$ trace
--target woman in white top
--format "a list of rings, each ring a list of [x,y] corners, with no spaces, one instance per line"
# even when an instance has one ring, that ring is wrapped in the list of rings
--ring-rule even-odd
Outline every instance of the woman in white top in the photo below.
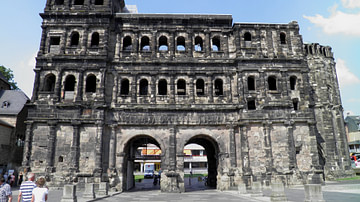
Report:
[[[37,187],[33,189],[32,194],[32,198],[31,202],[43,202],[47,201],[48,189],[49,188],[44,187],[45,181],[46,180],[42,177],[41,177],[37,180],[36,185],[37,183]]]

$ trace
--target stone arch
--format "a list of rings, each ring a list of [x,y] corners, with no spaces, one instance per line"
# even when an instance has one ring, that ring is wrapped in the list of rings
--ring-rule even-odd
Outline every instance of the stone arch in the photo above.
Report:
[[[169,50],[168,39],[165,35],[164,35],[160,36],[160,37],[158,41],[159,45],[159,49],[157,50],[162,51],[167,51]]]
[[[125,192],[131,189],[135,186],[134,177],[133,172],[134,174],[134,164],[137,157],[136,155],[137,149],[137,148],[145,145],[146,144],[151,144],[155,145],[162,151],[163,151],[164,145],[161,144],[161,141],[158,141],[156,137],[150,135],[142,134],[138,134],[125,139],[124,142],[125,143],[122,149],[123,157],[122,168],[123,169],[118,171],[122,173],[123,178],[122,183],[122,188]],[[159,157],[161,161],[163,159],[161,159],[163,155],[162,153]]]
[[[140,51],[151,51],[150,40],[148,36],[143,36],[142,38],[141,36],[140,47]]]
[[[91,41],[91,47],[99,46],[100,38],[100,36],[98,32],[94,32],[93,34],[92,32]]]
[[[129,36],[125,36],[123,39],[123,51],[132,51],[132,37],[128,35]]]
[[[216,188],[217,186],[217,178],[218,172],[219,162],[220,148],[218,141],[211,136],[206,134],[197,134],[192,136],[191,136],[186,139],[185,140],[182,145],[182,150],[184,150],[185,146],[189,144],[197,144],[205,148],[207,158],[208,166],[208,171],[207,186],[211,188]]]
[[[70,46],[77,46],[79,45],[80,35],[77,31],[75,31],[71,33],[71,39]]]
[[[203,38],[200,36],[196,36],[195,39],[194,50],[197,52],[199,52],[203,51],[204,48],[203,43]]]
[[[97,83],[97,79],[95,75],[94,74],[90,74],[86,77],[85,92],[88,93],[95,93],[96,91]]]
[[[43,91],[48,92],[54,92],[55,87],[56,77],[53,73],[50,73],[46,75],[44,81],[43,87]]]
[[[221,51],[221,45],[220,36],[215,36],[213,37],[211,43],[212,41],[212,47],[211,45],[212,51],[218,52],[216,51]]]

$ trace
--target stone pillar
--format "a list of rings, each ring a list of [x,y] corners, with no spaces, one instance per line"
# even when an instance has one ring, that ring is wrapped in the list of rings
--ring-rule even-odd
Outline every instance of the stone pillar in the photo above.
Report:
[[[71,164],[71,169],[74,173],[75,172],[79,171],[79,167],[80,149],[80,127],[81,123],[79,122],[74,121],[73,123],[72,121],[73,128],[73,132],[72,143],[70,152]]]
[[[129,90],[131,90],[128,92],[132,92],[131,95],[131,103],[137,103],[137,97],[138,93],[137,84],[137,77],[138,76],[134,75],[133,76],[132,82],[130,79],[131,85],[130,83],[131,87]]]
[[[175,126],[171,126],[171,128],[169,130],[169,135],[170,133],[169,140],[169,152],[168,156],[169,160],[168,170],[171,171],[175,171],[176,169],[176,130]]]
[[[61,202],[77,202],[76,189],[76,185],[65,185],[63,189],[63,196],[61,200]]]
[[[286,202],[287,200],[287,198],[285,194],[284,184],[282,183],[272,183],[271,186],[272,191],[271,196],[271,201],[277,201]]]
[[[33,132],[32,134],[33,122],[31,121],[27,121],[25,122],[26,124],[25,141],[24,147],[23,158],[22,165],[23,167],[28,169],[30,166],[30,161],[31,155],[32,149],[31,151],[32,146]]]
[[[250,176],[251,174],[250,160],[249,151],[250,148],[249,147],[248,139],[245,125],[241,125],[240,127],[240,131],[241,153],[242,164],[241,166],[243,171],[243,175]],[[245,179],[244,181],[246,182]]]
[[[305,202],[325,202],[325,200],[323,198],[322,188],[320,184],[306,184],[305,186],[304,184],[305,190]]]
[[[189,98],[188,102],[190,103],[194,103],[195,101],[195,92],[196,90],[194,88],[194,80],[193,76],[195,75],[190,75],[189,82]]]
[[[95,183],[86,183],[85,185],[85,189],[83,194],[82,197],[82,198],[87,199],[95,199],[94,184]]]
[[[266,181],[269,182],[271,181],[271,177],[273,168],[273,158],[272,151],[271,132],[271,122],[265,122],[267,123],[263,123],[264,141],[264,147],[266,162]]]
[[[112,73],[114,77],[113,89],[112,96],[112,100],[111,107],[115,107],[117,103],[118,92],[118,88],[119,82],[118,75],[114,70]]]
[[[99,196],[101,197],[108,196],[108,194],[109,186],[107,182],[103,182],[99,183],[98,197]]]
[[[295,147],[295,143],[293,131],[293,122],[286,122],[285,125],[287,126],[288,136],[288,150],[289,160],[290,168],[289,166],[290,171],[296,169],[297,167],[296,152]]]
[[[47,150],[48,148],[47,155],[47,160],[46,158],[47,164],[47,168],[46,168],[48,173],[52,173],[54,169],[54,164],[56,148],[56,133],[57,123],[55,122],[49,122],[49,125],[50,131],[48,135],[48,141]]]
[[[314,184],[322,184],[323,182],[323,170],[319,163],[318,146],[316,136],[317,133],[316,128],[316,122],[314,121],[308,121],[310,133],[309,132],[310,140],[310,152],[312,155],[312,160],[311,165],[313,166],[312,169],[312,173],[309,174],[307,181],[307,183]]]
[[[238,193],[241,194],[246,194],[247,192],[246,188],[246,184],[242,183],[241,183],[239,184],[238,185]]]
[[[207,87],[208,85],[208,90],[207,94],[208,92],[209,103],[213,103],[214,102],[213,95],[213,80],[212,76],[213,76],[212,74],[208,74],[208,79],[206,83]]]
[[[35,102],[35,99],[36,101],[38,97],[38,93],[40,89],[39,90],[40,86],[40,70],[41,72],[40,68],[35,68],[34,70],[35,74],[35,78],[33,91],[32,95],[31,102]]]
[[[83,79],[83,70],[79,70],[79,74],[78,81],[76,86],[77,90],[76,91],[76,95],[75,102],[79,102],[82,101],[83,88],[84,84]]]
[[[111,128],[110,142],[109,147],[109,168],[111,169],[115,169],[116,165],[116,148],[117,142],[116,133],[116,129],[117,125],[112,125]]]
[[[94,172],[95,178],[98,177],[100,178],[102,173],[102,151],[103,135],[103,131],[104,127],[102,122],[101,121],[97,121],[99,122],[96,122],[97,130],[95,148],[95,156],[96,154],[95,161],[95,168]]]
[[[229,127],[228,125],[229,131],[229,137],[230,143],[229,141],[230,147],[229,145],[230,152],[229,150],[230,158],[230,163],[232,168],[233,168],[237,167],[236,156],[236,150],[235,133],[234,126],[230,125]]]

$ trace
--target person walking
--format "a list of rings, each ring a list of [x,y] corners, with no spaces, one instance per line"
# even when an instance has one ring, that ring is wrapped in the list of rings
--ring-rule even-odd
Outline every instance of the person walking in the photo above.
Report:
[[[35,174],[33,173],[29,173],[27,177],[28,181],[26,181],[22,183],[21,184],[18,197],[18,202],[30,202],[32,198],[32,192],[36,185],[34,182],[35,178]]]
[[[45,184],[45,178],[41,177],[37,180],[36,185],[37,183],[37,187],[33,189],[32,194],[32,198],[31,202],[43,202],[47,201],[48,192],[48,188],[44,186]]]
[[[22,170],[19,174],[18,179],[18,186],[21,186],[21,184],[23,180],[23,175],[24,177]]]
[[[12,202],[12,194],[10,185],[6,183],[6,181],[3,175],[0,175],[0,202]]]

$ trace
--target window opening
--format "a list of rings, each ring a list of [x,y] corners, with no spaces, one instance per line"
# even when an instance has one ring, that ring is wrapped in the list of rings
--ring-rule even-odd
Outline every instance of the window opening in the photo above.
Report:
[[[296,112],[298,109],[298,101],[299,100],[295,99],[293,101],[293,108]]]
[[[98,46],[99,44],[100,36],[99,38],[99,33],[95,32],[92,34],[91,41],[91,47]]]
[[[165,36],[161,36],[159,39],[159,51],[168,51],[168,45],[167,38]]]
[[[121,87],[120,94],[123,95],[128,95],[129,93],[129,80],[127,79],[123,79],[121,82]]]
[[[46,76],[45,79],[44,89],[43,90],[47,92],[53,92],[55,87],[55,79],[56,79],[55,75],[51,74],[50,74]]]
[[[177,40],[177,51],[185,51],[186,50],[185,43],[185,38],[183,37],[178,37]]]
[[[103,5],[103,0],[95,0],[95,5]]]
[[[286,34],[282,32],[281,34],[280,32],[280,40],[281,44],[286,44]]]
[[[220,79],[216,79],[215,82],[215,95],[219,96],[223,95],[223,81]]]
[[[256,110],[256,107],[255,100],[248,100],[247,106],[248,104],[248,110]]]
[[[253,76],[249,76],[247,80],[248,86],[248,90],[251,91],[255,90],[255,80]]]
[[[96,76],[94,75],[89,75],[86,80],[86,87],[85,89],[87,89],[84,91],[89,92],[96,92]]]
[[[297,78],[295,76],[291,76],[293,77],[290,77],[290,89],[292,90],[296,90],[296,84]]]
[[[161,95],[167,95],[167,81],[165,79],[161,79],[158,84],[158,94]]]
[[[220,38],[218,37],[213,37],[212,42],[212,50],[216,52],[216,51],[220,51]]]
[[[275,77],[273,76],[269,77],[268,78],[268,84],[269,90],[277,90],[277,82]]]
[[[73,32],[72,36],[71,37],[71,46],[78,46],[79,44],[79,39],[80,37],[78,32]]]
[[[63,157],[61,156],[59,156],[58,161],[59,163],[63,162]]]
[[[179,79],[177,83],[177,94],[180,95],[186,95],[186,84],[185,80],[181,79]]]
[[[198,35],[195,39],[195,51],[199,52],[203,51],[203,41],[201,37],[199,36]]]
[[[132,40],[130,36],[126,36],[123,40],[123,50],[126,51],[131,51],[132,49]]]
[[[204,86],[205,88],[204,80],[202,79],[198,79],[196,82],[196,93],[199,97],[199,95],[204,95],[205,91],[205,90]]]
[[[66,77],[65,84],[65,91],[74,91],[75,87],[75,85],[76,81],[74,76],[72,75],[70,75]]]
[[[145,36],[141,38],[141,50],[144,51],[148,51],[152,50],[150,48],[150,41],[148,37],[146,36]]]
[[[52,53],[59,53],[60,51],[60,37],[50,37],[50,43],[49,52]]]
[[[64,0],[55,0],[55,5],[63,5],[64,4]]]
[[[247,31],[244,35],[244,40],[247,41],[251,41],[252,39],[252,37],[250,33],[248,32]]]
[[[142,95],[148,95],[148,81],[146,79],[142,79],[140,82],[140,90],[139,94]]]
[[[74,5],[83,5],[84,4],[84,0],[74,0]]]

